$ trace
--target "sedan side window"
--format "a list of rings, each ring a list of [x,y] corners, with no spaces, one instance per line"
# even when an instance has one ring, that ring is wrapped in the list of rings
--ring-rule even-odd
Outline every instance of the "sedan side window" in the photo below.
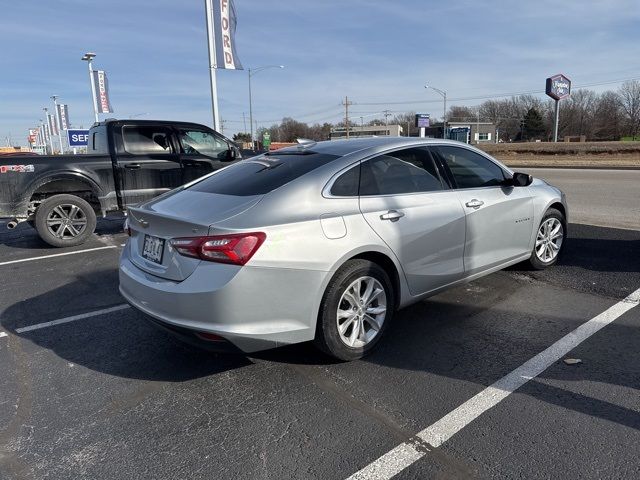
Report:
[[[497,165],[481,155],[465,148],[450,146],[440,146],[436,149],[443,161],[449,168],[454,178],[458,188],[472,188],[496,186],[503,185],[505,178],[504,171]]]
[[[383,195],[416,193],[443,190],[443,186],[435,166],[428,152],[423,148],[409,148],[376,157],[365,162],[361,165],[360,182],[360,195]]]
[[[338,177],[333,184],[330,191],[331,195],[336,196],[358,196],[358,192],[360,175],[360,165],[358,164],[347,171]]]

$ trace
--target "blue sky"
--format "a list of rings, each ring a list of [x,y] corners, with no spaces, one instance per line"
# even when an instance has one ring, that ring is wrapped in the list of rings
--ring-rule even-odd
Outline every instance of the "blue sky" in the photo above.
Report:
[[[310,123],[337,122],[345,115],[340,103],[348,95],[354,116],[366,115],[372,118],[385,107],[393,112],[418,111],[441,117],[441,98],[434,92],[423,89],[426,82],[446,91],[451,99],[543,90],[545,77],[563,71],[577,86],[640,77],[640,4],[637,0],[509,2],[505,1],[351,0],[234,0],[239,19],[236,39],[239,58],[245,68],[283,63],[286,69],[268,69],[252,77],[254,116],[260,126],[268,126],[286,116]],[[68,105],[72,125],[89,127],[93,120],[88,73],[80,58],[86,50],[98,53],[93,66],[108,71],[114,114],[108,116],[187,120],[211,125],[210,99],[203,0],[107,0],[92,2],[81,0],[0,0],[0,144],[10,133],[17,144],[25,144],[26,130],[42,118],[42,107],[52,108],[50,96],[55,93]],[[247,71],[218,70],[219,105],[227,136],[244,129],[243,114],[249,119]],[[619,83],[589,87],[597,91],[617,88]],[[482,100],[465,100],[451,104],[475,105]],[[390,103],[374,106],[363,103]]]

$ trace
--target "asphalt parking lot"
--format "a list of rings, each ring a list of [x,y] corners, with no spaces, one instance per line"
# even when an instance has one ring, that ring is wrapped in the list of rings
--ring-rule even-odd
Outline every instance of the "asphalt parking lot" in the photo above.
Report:
[[[212,354],[185,346],[145,323],[132,309],[125,307],[117,289],[117,258],[126,237],[121,231],[122,219],[103,220],[90,243],[70,249],[50,249],[25,224],[10,232],[0,225],[0,478],[142,478],[299,479],[390,478],[640,478],[640,307],[640,230],[581,224],[570,224],[568,244],[559,265],[542,273],[510,268],[400,311],[378,350],[360,362],[336,363],[304,343],[247,357]],[[566,358],[580,359],[582,363],[566,365]],[[615,211],[607,221],[615,226]]]

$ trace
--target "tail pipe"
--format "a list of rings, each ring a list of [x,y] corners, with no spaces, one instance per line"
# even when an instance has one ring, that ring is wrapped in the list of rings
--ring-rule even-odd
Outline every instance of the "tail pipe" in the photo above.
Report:
[[[14,229],[18,225],[18,221],[15,219],[11,219],[7,224],[7,228],[10,229]]]

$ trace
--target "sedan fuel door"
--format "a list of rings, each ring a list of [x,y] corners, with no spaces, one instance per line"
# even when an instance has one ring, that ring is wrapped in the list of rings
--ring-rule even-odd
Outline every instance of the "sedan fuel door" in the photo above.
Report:
[[[508,178],[509,174],[500,166],[488,158],[468,148],[460,146],[443,145],[430,148],[443,164],[456,189],[457,194],[466,214],[466,237],[464,257],[465,269],[465,277],[484,271],[526,255],[530,253],[533,224],[533,202],[529,187],[516,187],[509,183]]]
[[[434,161],[425,147],[415,147],[393,151],[361,162],[359,198],[361,213],[374,231],[395,254],[401,265],[412,295],[418,295],[431,291],[460,279],[464,273],[463,260],[465,233],[465,215],[456,193],[450,190],[439,174]]]

